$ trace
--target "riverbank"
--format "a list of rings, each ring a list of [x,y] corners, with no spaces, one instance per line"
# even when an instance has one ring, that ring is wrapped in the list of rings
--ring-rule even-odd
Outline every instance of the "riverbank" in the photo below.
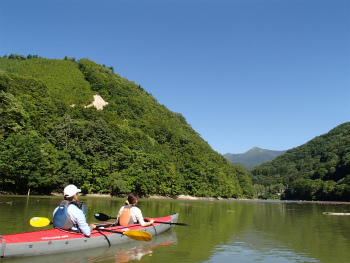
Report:
[[[288,203],[307,204],[338,205],[350,205],[350,202],[330,201],[319,201],[297,200],[280,200],[272,199],[274,200],[252,199],[221,198],[207,197],[194,197],[189,195],[167,196],[159,196],[154,195],[150,196],[144,196],[140,198],[149,199],[170,200],[186,200],[201,201],[199,200],[208,201],[237,201],[258,202],[273,202]],[[86,197],[113,197],[109,195],[97,194],[87,194]]]
[[[150,196],[143,196],[140,198],[149,199],[167,199],[190,200],[213,200],[211,201],[218,200],[237,200],[239,199],[229,198],[223,198],[203,197],[195,197],[187,195],[169,196],[159,196],[154,195]],[[94,197],[109,198],[114,197],[108,194],[85,194],[84,197]],[[56,196],[62,196],[62,193],[51,193],[51,195]],[[122,197],[124,196],[119,196]]]
[[[270,199],[266,200],[260,199],[247,199],[225,198],[203,197],[194,197],[189,195],[167,196],[162,196],[152,195],[150,196],[142,196],[141,199],[175,200],[201,201],[199,200],[208,201],[238,201],[245,202],[243,201],[250,202],[275,202],[286,203],[307,204],[330,205],[350,205],[350,202],[344,201],[319,201],[297,200],[282,200]],[[86,197],[107,198],[113,198],[113,196],[106,194],[87,194],[82,196]],[[62,193],[51,193],[51,196],[62,196]],[[0,195],[11,195],[13,194],[1,192]],[[126,196],[118,196],[118,198],[126,198]]]

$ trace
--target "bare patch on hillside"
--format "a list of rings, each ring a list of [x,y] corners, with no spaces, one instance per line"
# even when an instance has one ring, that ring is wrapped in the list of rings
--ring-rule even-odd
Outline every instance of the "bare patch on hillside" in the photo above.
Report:
[[[90,105],[85,106],[85,108],[93,106],[98,110],[103,110],[103,107],[109,103],[105,101],[104,101],[102,97],[100,95],[96,94],[94,96],[93,94],[94,100]],[[69,106],[73,107],[76,106],[74,105],[76,104],[73,104]]]
[[[99,95],[96,94],[92,97],[94,97],[94,101],[89,105],[85,107],[89,107],[93,106],[98,110],[103,110],[103,107],[109,103],[105,101],[104,101],[102,97]]]

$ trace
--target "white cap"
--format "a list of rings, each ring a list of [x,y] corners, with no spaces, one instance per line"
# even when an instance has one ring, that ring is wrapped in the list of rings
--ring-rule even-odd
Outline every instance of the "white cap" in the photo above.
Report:
[[[80,192],[81,192],[81,189],[78,189],[75,185],[71,184],[67,186],[64,189],[64,196],[67,197],[71,197],[75,195]]]

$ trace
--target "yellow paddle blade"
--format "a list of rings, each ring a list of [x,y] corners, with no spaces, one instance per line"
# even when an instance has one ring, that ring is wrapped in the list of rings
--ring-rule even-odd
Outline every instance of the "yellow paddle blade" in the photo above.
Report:
[[[123,234],[127,236],[132,239],[142,241],[151,241],[152,239],[152,235],[149,233],[144,231],[136,230],[130,230],[122,233]]]
[[[34,227],[43,227],[47,226],[51,224],[51,222],[48,218],[40,217],[33,217],[30,221],[30,225]]]

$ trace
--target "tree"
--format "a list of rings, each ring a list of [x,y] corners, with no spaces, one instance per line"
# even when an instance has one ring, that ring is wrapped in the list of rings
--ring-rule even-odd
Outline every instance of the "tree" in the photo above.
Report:
[[[55,150],[49,145],[45,145],[39,136],[33,132],[27,135],[15,134],[11,135],[0,144],[0,171],[2,186],[2,188],[12,192],[22,194],[27,193],[28,189],[34,190],[34,192],[44,193],[49,193],[55,188],[56,184],[54,158]]]
[[[5,93],[4,91],[0,91],[0,139],[2,136],[6,138],[9,134],[14,133],[18,133],[24,129],[25,129],[29,121],[29,117],[18,100],[10,93]]]

